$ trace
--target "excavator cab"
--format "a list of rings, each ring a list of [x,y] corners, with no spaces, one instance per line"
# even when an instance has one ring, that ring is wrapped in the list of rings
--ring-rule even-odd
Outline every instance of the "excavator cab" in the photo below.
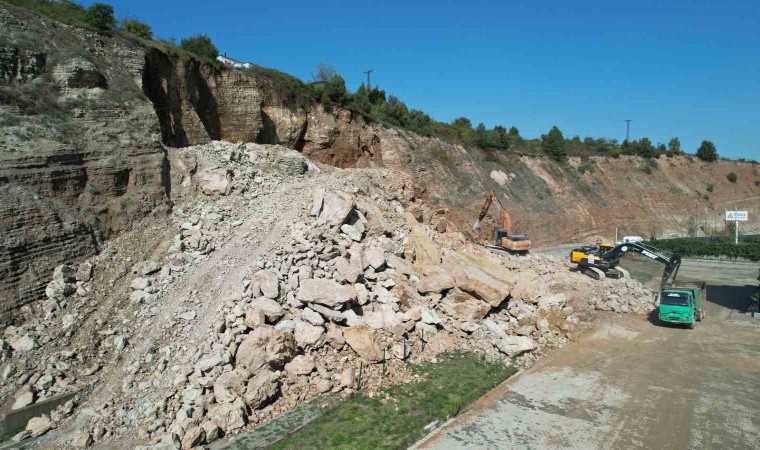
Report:
[[[600,256],[603,255],[611,250],[615,248],[615,245],[610,243],[599,243],[598,246],[598,253]]]

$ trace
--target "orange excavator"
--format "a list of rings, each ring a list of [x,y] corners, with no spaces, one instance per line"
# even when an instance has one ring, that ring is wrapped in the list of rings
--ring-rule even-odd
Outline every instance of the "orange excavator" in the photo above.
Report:
[[[531,243],[527,236],[523,235],[512,235],[512,222],[511,217],[506,209],[496,196],[495,192],[492,188],[472,229],[478,230],[480,227],[480,222],[486,215],[492,203],[495,202],[499,208],[499,213],[503,224],[503,228],[494,228],[492,234],[493,244],[485,244],[486,247],[499,250],[512,252],[527,253],[530,248]]]

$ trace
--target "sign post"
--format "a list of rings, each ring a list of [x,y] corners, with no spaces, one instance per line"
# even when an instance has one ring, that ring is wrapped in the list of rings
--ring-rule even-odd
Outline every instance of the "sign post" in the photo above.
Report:
[[[738,245],[739,221],[748,221],[748,211],[725,211],[725,221],[733,221],[735,224],[735,244]]]

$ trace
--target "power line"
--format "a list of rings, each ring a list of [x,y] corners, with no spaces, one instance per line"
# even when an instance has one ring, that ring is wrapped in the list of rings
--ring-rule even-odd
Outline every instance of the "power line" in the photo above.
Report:
[[[369,69],[362,72],[367,75],[367,90],[370,90],[371,86],[371,73],[375,72],[374,71],[373,69]]]

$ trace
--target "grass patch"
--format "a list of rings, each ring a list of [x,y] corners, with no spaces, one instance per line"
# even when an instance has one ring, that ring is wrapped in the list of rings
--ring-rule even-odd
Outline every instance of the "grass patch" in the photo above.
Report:
[[[412,366],[415,373],[420,375],[422,381],[390,387],[374,398],[356,395],[321,416],[301,430],[279,442],[272,448],[281,449],[329,448],[334,449],[397,449],[406,448],[426,434],[424,426],[436,420],[442,421],[459,413],[462,408],[515,373],[517,368],[504,366],[503,362],[491,362],[474,353],[452,353],[441,356],[436,364],[428,363]],[[386,394],[391,398],[382,402]]]

